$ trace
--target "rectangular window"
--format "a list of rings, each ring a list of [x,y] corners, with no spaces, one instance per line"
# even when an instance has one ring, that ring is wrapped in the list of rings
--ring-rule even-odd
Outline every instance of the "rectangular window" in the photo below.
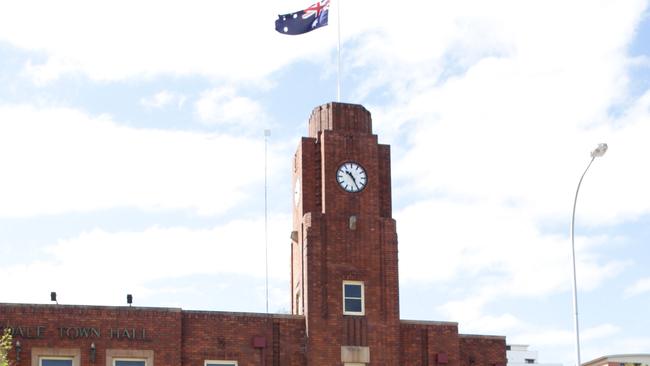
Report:
[[[40,366],[72,366],[73,364],[73,359],[71,358],[58,358],[42,357],[44,358],[40,358]]]
[[[357,281],[343,281],[343,313],[346,315],[365,315],[364,300],[364,286],[363,282]]]
[[[141,359],[114,359],[114,366],[147,366],[146,361],[147,360]]]
[[[228,361],[216,360],[212,360],[208,361],[205,361],[205,366],[236,366],[238,365],[237,361]]]
[[[106,359],[105,366],[154,366],[154,354],[153,350],[137,350],[129,349],[131,350],[119,349],[106,349]]]
[[[33,347],[31,350],[31,366],[80,366],[81,350],[77,348],[51,348]]]

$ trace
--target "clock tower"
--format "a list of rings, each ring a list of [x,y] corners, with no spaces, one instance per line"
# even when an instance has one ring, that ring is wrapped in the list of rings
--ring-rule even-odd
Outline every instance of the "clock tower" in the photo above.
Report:
[[[399,365],[400,333],[397,243],[396,224],[392,216],[391,199],[390,146],[378,143],[377,136],[373,134],[370,113],[361,105],[330,103],[316,108],[312,113],[309,122],[309,137],[302,138],[293,161],[294,208],[293,213],[291,290],[292,296],[292,313],[304,315],[306,336],[306,357],[308,365],[330,365],[332,360],[340,360],[340,365]]]
[[[167,308],[42,304],[0,304],[0,332],[8,328],[17,341],[9,357],[21,366],[54,365],[76,366],[90,364],[156,366],[198,365],[215,366],[506,366],[506,338],[501,336],[458,334],[458,323],[445,321],[400,320],[399,307],[397,234],[391,206],[390,146],[381,144],[373,133],[370,113],[361,105],[330,103],[314,109],[309,120],[309,135],[301,139],[292,163],[294,196],[291,242],[291,302],[293,315],[184,310],[177,308]],[[135,327],[141,331],[142,337],[128,334]]]

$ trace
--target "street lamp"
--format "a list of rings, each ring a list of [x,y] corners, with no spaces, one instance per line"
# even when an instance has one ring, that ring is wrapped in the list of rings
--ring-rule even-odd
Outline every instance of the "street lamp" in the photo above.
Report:
[[[575,251],[574,236],[575,214],[579,189],[583,179],[589,168],[597,156],[598,158],[604,155],[608,148],[607,143],[600,143],[591,153],[591,159],[580,179],[576,191],[574,201],[571,225],[571,240],[572,252],[573,274],[573,297],[574,319],[576,346],[576,358],[577,362],[576,366],[581,366],[580,349],[579,333],[578,310],[577,291],[576,268]]]

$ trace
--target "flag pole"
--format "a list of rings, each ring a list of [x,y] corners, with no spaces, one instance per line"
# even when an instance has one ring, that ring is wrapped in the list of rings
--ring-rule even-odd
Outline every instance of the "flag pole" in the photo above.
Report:
[[[265,251],[265,278],[266,300],[266,313],[269,314],[269,298],[268,275],[268,215],[267,192],[268,188],[267,179],[267,145],[268,139],[271,134],[271,129],[265,129],[264,132],[264,194],[264,229]]]
[[[338,67],[337,74],[337,102],[341,102],[341,48],[340,25],[340,8],[342,0],[337,0],[337,35],[338,39],[337,50],[337,63]]]

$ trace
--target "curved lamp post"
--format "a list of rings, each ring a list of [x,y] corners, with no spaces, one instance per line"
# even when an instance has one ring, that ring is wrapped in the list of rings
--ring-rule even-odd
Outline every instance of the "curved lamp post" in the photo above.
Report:
[[[571,239],[572,253],[573,275],[573,297],[574,319],[576,346],[576,358],[577,362],[576,366],[581,366],[580,349],[579,333],[578,310],[577,291],[576,268],[574,236],[575,213],[579,189],[583,179],[589,168],[597,156],[598,158],[604,155],[608,148],[607,143],[600,143],[591,153],[591,159],[580,179],[576,191],[574,201],[571,225]]]

